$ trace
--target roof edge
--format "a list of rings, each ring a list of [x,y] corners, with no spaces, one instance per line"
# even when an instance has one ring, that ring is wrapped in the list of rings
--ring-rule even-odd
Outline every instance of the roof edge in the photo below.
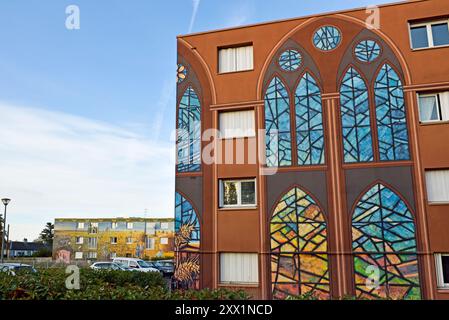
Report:
[[[177,36],[176,39],[208,34],[215,33],[223,32],[242,29],[247,28],[287,22],[304,19],[308,19],[314,17],[319,17],[332,15],[366,10],[366,6],[350,9],[346,9],[315,14],[291,18],[276,20],[245,25],[240,26],[217,29],[187,34],[182,34]],[[380,8],[398,5],[402,5],[420,2],[425,2],[430,0],[404,0],[402,1],[394,2],[377,5],[376,6]]]

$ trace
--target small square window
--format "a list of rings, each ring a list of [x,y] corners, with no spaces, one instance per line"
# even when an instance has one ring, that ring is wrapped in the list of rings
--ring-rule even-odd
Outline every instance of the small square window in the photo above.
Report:
[[[168,245],[169,241],[168,238],[161,238],[160,240],[160,244],[163,245]]]
[[[441,120],[440,115],[438,99],[438,95],[421,95],[419,98],[419,107],[420,121],[422,122],[426,122],[437,121]]]
[[[421,48],[425,48],[429,47],[429,42],[427,32],[427,28],[424,24],[424,26],[414,27],[411,28],[412,46],[414,49]]]
[[[78,222],[77,227],[77,229],[84,229],[84,223],[82,222]]]
[[[256,187],[255,178],[250,180],[222,180],[220,183],[220,207],[241,207],[256,206]]]
[[[432,29],[433,45],[435,46],[448,45],[449,43],[449,32],[448,23],[441,23],[437,24],[433,24],[431,27]]]
[[[449,254],[437,254],[436,257],[436,264],[438,283],[438,287],[444,289],[449,289]]]
[[[112,222],[111,227],[113,229],[117,229],[117,222]]]
[[[132,244],[133,242],[133,238],[131,237],[127,237],[127,241],[126,239],[127,244]]]
[[[84,242],[84,238],[82,237],[76,237],[76,244],[83,244]]]
[[[75,259],[78,260],[83,259],[83,252],[76,252],[75,255]]]
[[[245,181],[241,183],[241,197],[242,205],[254,205],[255,203],[255,181]]]
[[[128,222],[127,225],[127,229],[133,229],[133,223],[132,222]]]
[[[111,237],[111,244],[117,244],[118,240],[117,237]]]

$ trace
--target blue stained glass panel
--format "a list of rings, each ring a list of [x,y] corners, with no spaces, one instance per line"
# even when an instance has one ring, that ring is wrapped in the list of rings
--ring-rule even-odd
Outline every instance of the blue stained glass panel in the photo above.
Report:
[[[356,45],[355,51],[356,58],[363,62],[371,62],[377,59],[381,53],[381,49],[378,43],[373,40],[364,40],[360,42]]]
[[[298,69],[300,67],[302,59],[301,54],[296,50],[291,49],[285,51],[280,55],[279,60],[279,64],[282,69],[286,71],[294,71]]]
[[[298,165],[315,165],[324,164],[324,130],[323,125],[321,92],[315,80],[309,73],[305,73],[301,79],[297,88],[295,98],[296,120],[297,149],[298,157]]]
[[[269,85],[265,94],[265,119],[266,141],[266,158],[267,166],[271,167],[284,166],[290,166],[292,163],[291,153],[290,110],[289,101],[290,101],[288,93],[282,81],[276,76]]]
[[[375,86],[376,115],[378,136],[380,160],[385,161],[410,160],[408,136],[404,95],[402,83],[398,75],[390,65],[386,64],[382,66],[376,79]]]
[[[324,51],[328,51],[336,48],[340,44],[341,40],[341,36],[340,31],[336,28],[332,26],[323,26],[315,32],[313,39],[314,45],[319,49]]]
[[[344,77],[340,89],[340,108],[342,128],[344,153],[344,163],[369,162],[374,161],[373,152],[370,119],[370,115],[368,93],[367,87],[364,80],[355,69],[350,67]]]
[[[201,106],[198,96],[192,87],[188,87],[181,99],[178,109],[178,122],[177,145],[177,172],[197,172],[201,170]]]

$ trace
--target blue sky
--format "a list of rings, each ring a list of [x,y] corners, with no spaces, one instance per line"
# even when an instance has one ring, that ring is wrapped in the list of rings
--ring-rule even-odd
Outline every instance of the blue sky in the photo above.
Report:
[[[0,1],[0,116],[0,197],[12,197],[8,218],[13,239],[36,238],[43,225],[57,217],[84,217],[139,216],[162,217],[172,216],[174,185],[173,143],[172,134],[175,124],[175,101],[176,35],[299,16],[373,4],[364,0],[327,1],[285,0],[157,0],[44,0]],[[80,9],[80,30],[65,29],[66,6],[76,4]],[[389,2],[376,0],[377,4]]]

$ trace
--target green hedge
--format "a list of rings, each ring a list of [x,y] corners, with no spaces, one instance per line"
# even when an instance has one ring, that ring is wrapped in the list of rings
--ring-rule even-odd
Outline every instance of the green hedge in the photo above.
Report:
[[[248,295],[242,291],[235,292],[226,290],[204,290],[198,291],[188,290],[169,291],[167,283],[160,274],[151,273],[113,271],[97,271],[86,269],[80,269],[80,290],[68,290],[65,285],[67,275],[64,269],[44,269],[35,274],[24,273],[13,276],[0,272],[0,300],[7,300],[121,300],[220,300],[249,299]]]

